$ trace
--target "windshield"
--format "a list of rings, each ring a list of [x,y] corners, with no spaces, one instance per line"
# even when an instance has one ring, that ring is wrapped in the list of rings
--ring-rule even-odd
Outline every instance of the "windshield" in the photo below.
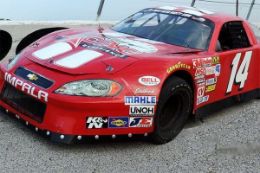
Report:
[[[201,17],[197,17],[192,15],[179,12],[164,12],[154,9],[147,9],[133,15],[114,26],[112,29],[119,32],[144,38],[151,40],[163,42],[169,44],[190,48],[196,49],[207,50],[208,48],[214,26],[213,22]]]

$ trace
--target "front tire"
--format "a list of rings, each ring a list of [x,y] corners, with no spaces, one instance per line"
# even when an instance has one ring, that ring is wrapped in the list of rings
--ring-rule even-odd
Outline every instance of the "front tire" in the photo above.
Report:
[[[192,90],[190,86],[184,79],[174,76],[167,80],[161,91],[160,98],[157,109],[154,123],[155,129],[152,135],[152,140],[157,144],[163,144],[168,142],[175,138],[179,134],[183,128],[192,111],[193,103],[193,94]]]

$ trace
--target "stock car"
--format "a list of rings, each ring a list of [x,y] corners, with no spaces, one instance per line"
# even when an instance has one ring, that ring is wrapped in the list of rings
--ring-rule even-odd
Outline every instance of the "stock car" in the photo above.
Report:
[[[164,6],[165,7],[148,8],[134,14],[110,28],[105,28],[101,26],[94,28],[87,27],[74,29],[62,28],[48,28],[35,31],[24,38],[19,44],[16,50],[16,56],[10,60],[6,58],[1,62],[0,71],[0,85],[1,95],[0,104],[2,108],[38,131],[44,132],[52,141],[70,143],[75,140],[79,140],[91,138],[96,139],[109,136],[113,138],[123,135],[130,137],[137,135],[149,136],[155,143],[161,144],[169,142],[181,132],[189,116],[201,117],[221,108],[244,101],[260,97],[260,76],[260,59],[259,30],[254,28],[246,21],[237,17],[195,8]]]

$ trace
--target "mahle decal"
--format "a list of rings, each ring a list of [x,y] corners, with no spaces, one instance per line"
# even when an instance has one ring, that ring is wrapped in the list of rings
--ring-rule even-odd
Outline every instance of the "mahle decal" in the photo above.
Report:
[[[156,105],[156,96],[125,96],[125,105]]]

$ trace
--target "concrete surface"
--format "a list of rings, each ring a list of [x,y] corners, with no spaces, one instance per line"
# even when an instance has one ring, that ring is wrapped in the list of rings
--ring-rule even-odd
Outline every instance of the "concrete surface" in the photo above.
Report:
[[[88,172],[92,173],[107,172],[153,172],[190,172],[194,173],[199,172],[213,173],[218,172],[229,172],[240,173],[251,172],[256,173],[260,172],[260,100],[254,100],[249,102],[237,105],[210,115],[204,119],[204,123],[198,122],[189,122],[179,136],[173,141],[164,145],[154,145],[144,140],[137,138],[131,140],[123,139],[114,141],[112,140],[103,140],[99,142],[88,142],[69,146],[54,144],[29,129],[15,119],[8,116],[4,113],[0,112],[0,172],[68,172]],[[26,25],[22,26],[2,26],[1,29],[7,29],[15,36],[14,41],[16,45],[25,34],[43,26],[35,25]]]

